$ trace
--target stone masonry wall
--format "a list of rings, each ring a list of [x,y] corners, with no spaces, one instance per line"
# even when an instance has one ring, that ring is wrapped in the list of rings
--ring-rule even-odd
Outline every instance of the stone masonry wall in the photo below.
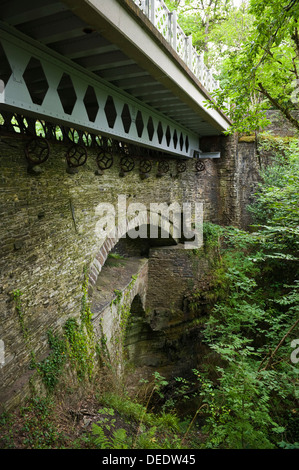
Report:
[[[115,156],[115,163],[102,177],[96,174],[96,149],[89,149],[87,163],[75,174],[67,174],[65,155],[67,148],[64,143],[50,142],[50,159],[43,164],[39,175],[28,174],[24,150],[28,137],[16,134],[1,136],[0,146],[0,339],[4,349],[4,361],[0,365],[0,403],[11,406],[17,403],[28,389],[30,354],[34,350],[37,362],[48,354],[47,331],[59,332],[69,316],[79,316],[82,292],[83,272],[85,266],[90,274],[91,283],[95,283],[98,274],[116,240],[100,241],[95,231],[97,221],[96,206],[103,201],[116,205],[119,193],[127,196],[127,203],[140,202],[144,204],[176,201],[180,203],[192,201],[203,202],[205,220],[222,224],[239,224],[242,218],[239,203],[238,185],[243,176],[236,174],[242,166],[236,157],[237,140],[233,138],[223,138],[221,143],[222,155],[220,160],[205,160],[205,171],[195,172],[193,160],[187,161],[187,172],[176,175],[175,159],[170,161],[171,170],[163,177],[157,179],[154,167],[149,178],[142,180],[136,169],[121,178],[119,174],[119,156]],[[13,295],[16,291],[22,292],[20,298],[23,320],[18,316]],[[24,340],[22,327],[28,331],[28,341]],[[248,168],[253,156],[246,155]],[[246,199],[244,195],[250,188],[244,188],[241,198]]]

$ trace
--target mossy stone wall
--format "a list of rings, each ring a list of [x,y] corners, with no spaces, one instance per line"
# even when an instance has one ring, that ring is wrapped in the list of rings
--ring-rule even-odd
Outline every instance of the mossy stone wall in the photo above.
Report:
[[[221,140],[221,158],[217,160],[205,160],[205,171],[195,172],[194,160],[187,161],[187,171],[177,175],[175,160],[170,160],[170,171],[161,178],[157,178],[155,163],[148,179],[141,179],[137,167],[123,178],[119,176],[119,155],[114,155],[114,165],[101,176],[97,174],[96,149],[88,149],[88,160],[75,175],[66,172],[66,144],[58,142],[50,142],[50,158],[40,166],[41,172],[37,175],[28,173],[24,150],[29,137],[17,134],[1,135],[0,147],[0,338],[4,348],[4,363],[0,364],[0,400],[2,404],[17,403],[26,391],[31,372],[29,368],[32,350],[39,361],[48,354],[47,331],[59,332],[68,318],[79,316],[82,292],[83,272],[85,267],[89,270],[97,266],[92,275],[96,277],[115,241],[108,241],[104,248],[95,231],[97,221],[96,206],[103,201],[116,205],[119,194],[126,195],[128,203],[139,202],[145,204],[177,201],[181,204],[190,201],[204,202],[204,219],[221,224],[241,224],[245,205],[251,189],[247,176],[245,180],[240,172],[244,167],[241,147],[235,136]],[[23,294],[19,297],[24,325],[29,337],[25,341],[13,294],[16,290]],[[256,165],[253,144],[241,144],[246,146],[246,166]],[[240,182],[244,183],[244,189],[240,194]]]

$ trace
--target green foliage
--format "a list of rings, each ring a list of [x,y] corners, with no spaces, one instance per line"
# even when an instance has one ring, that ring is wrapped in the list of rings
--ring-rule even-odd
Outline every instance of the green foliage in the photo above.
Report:
[[[47,127],[45,121],[41,120],[42,121],[36,121],[35,125],[35,129],[36,135],[45,138],[46,136],[46,131]],[[63,140],[63,134],[61,128],[58,126],[56,126],[54,131],[56,139],[59,140]],[[71,140],[73,140],[72,138],[72,134],[73,133],[69,132],[69,136]],[[77,137],[76,142],[78,142],[78,138]]]
[[[163,388],[167,386],[168,385],[168,381],[158,372],[157,371],[153,373],[154,379],[154,383],[153,392],[157,393],[160,397],[162,397],[164,396],[163,392]]]
[[[14,443],[13,436],[14,438],[13,422],[11,413],[10,413],[6,411],[0,415],[0,448],[3,449],[13,449],[14,447]],[[4,431],[6,432],[2,433],[2,429],[6,430]]]
[[[122,396],[112,393],[107,393],[101,397],[101,401],[107,406],[99,410],[100,418],[97,424],[93,425],[92,432],[95,437],[96,446],[101,449],[161,449],[182,448],[181,443],[181,439],[177,433],[179,430],[179,424],[178,420],[174,415],[165,413],[155,414],[148,411],[147,407],[137,402],[133,401],[127,396]],[[158,373],[157,382],[162,386],[164,381]],[[123,427],[116,427],[117,421],[121,420]]]
[[[89,301],[88,298],[88,276],[85,270],[84,277],[84,281],[82,287],[82,292],[83,292],[81,304],[81,310],[80,317],[82,328],[84,328],[86,331],[87,336],[90,341],[92,341],[94,336],[93,334],[92,321],[92,314]]]
[[[102,397],[101,395],[101,400],[106,407],[110,407],[113,409],[117,409],[120,414],[124,416],[130,420],[139,421],[141,417],[145,411],[145,407],[141,404],[127,399],[120,395],[110,392],[112,393],[105,393]],[[150,420],[147,424],[153,424]]]
[[[88,277],[85,271],[84,281],[82,287],[83,294],[81,303],[80,322],[78,322],[74,317],[67,320],[64,326],[64,336],[66,343],[66,347],[68,359],[75,370],[79,381],[88,380],[92,380],[94,370],[96,363],[97,354],[101,349],[95,340],[92,323],[92,314],[88,297]]]
[[[93,432],[96,437],[95,439],[95,443],[99,449],[128,449],[132,443],[128,437],[125,429],[121,428],[114,430],[112,434],[109,438],[105,435],[104,429],[99,425],[93,424]]]
[[[259,379],[246,360],[243,360],[244,349],[241,354],[236,354],[235,349],[231,348],[231,356],[227,347],[218,349],[222,353],[225,348],[226,357],[234,363],[225,369],[218,368],[218,372],[220,373],[219,386],[216,387],[209,382],[204,381],[202,387],[203,403],[207,404],[208,410],[206,421],[203,431],[207,433],[208,437],[205,443],[205,447],[212,448],[228,448],[233,449],[256,448],[260,449],[267,448],[273,448],[274,446],[269,439],[269,427],[275,424],[272,420],[269,413],[269,394],[266,387],[261,386]]]
[[[95,437],[95,443],[99,449],[128,449],[132,444],[132,439],[129,438],[125,429],[121,428],[115,428],[116,419],[114,417],[115,413],[113,408],[104,408],[99,410],[100,420],[98,424],[93,424],[92,429],[93,433]],[[109,438],[106,434],[110,434]]]
[[[265,110],[273,108],[280,110],[287,119],[299,129],[298,121],[291,112],[298,109],[298,51],[299,47],[297,21],[299,15],[298,2],[292,1],[281,2],[280,0],[250,0],[248,13],[253,17],[252,25],[248,29],[246,38],[240,48],[229,50],[226,58],[223,62],[221,72],[219,76],[220,86],[212,95],[221,109],[229,99],[230,105],[229,115],[234,123],[228,132],[249,132],[258,130],[265,127],[269,122],[266,117]],[[210,105],[215,107],[215,103]]]
[[[178,22],[186,35],[192,35],[193,44],[200,52],[205,51],[206,63],[210,66],[215,63],[215,54],[213,50],[216,44],[218,45],[222,42],[226,42],[228,34],[224,37],[219,31],[223,26],[223,29],[227,28],[227,23],[232,14],[236,11],[231,0],[185,0],[183,3],[178,0],[167,0],[166,4],[170,10],[177,10],[178,14]],[[230,31],[235,30],[235,24],[232,22]],[[237,36],[233,37],[236,41]]]
[[[299,373],[290,359],[290,342],[299,335],[295,327],[298,321],[299,290],[298,273],[298,227],[299,223],[298,168],[299,153],[297,141],[272,139],[264,136],[259,142],[261,151],[271,152],[274,164],[262,172],[262,182],[250,210],[254,219],[253,232],[249,233],[232,227],[221,227],[208,223],[204,224],[205,249],[216,255],[211,277],[210,314],[205,316],[203,327],[204,342],[209,348],[213,362],[206,361],[200,365],[200,371],[194,369],[195,379],[190,381],[183,377],[176,377],[171,397],[166,391],[171,384],[159,373],[154,374],[148,398],[145,405],[121,395],[110,393],[102,394],[98,423],[93,425],[93,436],[98,449],[156,449],[185,448],[194,425],[199,423],[206,438],[200,445],[204,448],[298,448],[299,430],[296,406],[296,383]],[[80,318],[66,321],[63,337],[48,331],[50,354],[43,362],[37,364],[33,357],[33,365],[42,376],[48,390],[53,391],[68,361],[81,383],[92,379],[95,369],[96,351],[105,349],[105,336],[100,347],[96,344],[92,327],[92,318],[87,291],[87,279],[85,275]],[[37,398],[24,411],[25,421],[26,445],[31,448],[44,448],[56,446],[61,437],[50,421],[50,403]],[[177,403],[187,403],[196,398],[196,409],[192,417],[187,419],[183,426],[174,412],[165,412],[174,409]],[[117,308],[121,333],[125,331],[130,313],[126,297],[119,291]],[[14,299],[22,330],[25,330],[20,291],[15,291]],[[155,400],[159,403],[163,402],[162,413],[151,413],[150,408]],[[200,304],[201,292],[196,290],[193,300],[193,311]],[[10,430],[5,443],[9,446],[13,444]],[[136,281],[133,277],[128,293]]]
[[[116,304],[115,305],[119,304],[122,298],[122,294],[123,294],[121,290],[115,289],[114,291],[115,297],[112,302],[112,304]]]
[[[275,141],[274,164],[263,170],[262,175],[263,180],[259,187],[259,191],[257,195],[256,202],[248,209],[253,215],[257,224],[256,227],[259,231],[256,236],[263,245],[264,256],[269,258],[287,261],[296,259],[299,247],[299,190],[299,148],[297,139],[293,139],[288,143],[277,140]],[[262,141],[261,145],[264,149],[266,144]]]
[[[214,271],[213,283],[220,293],[216,299],[210,315],[206,320],[204,331],[204,340],[214,357],[213,365],[205,364],[198,375],[201,399],[199,416],[204,420],[203,432],[208,436],[203,447],[212,448],[268,448],[296,446],[298,441],[298,427],[293,424],[298,419],[295,412],[297,369],[290,359],[291,351],[290,342],[298,336],[298,316],[299,310],[298,255],[299,194],[298,189],[299,163],[298,144],[292,141],[282,146],[281,142],[266,148],[272,152],[274,164],[263,172],[263,179],[250,210],[254,219],[254,232],[249,233],[230,227],[221,228],[221,250]]]
[[[77,377],[80,383],[84,380],[92,380],[94,370],[99,356],[105,349],[105,344],[99,346],[95,339],[92,324],[92,314],[88,298],[88,287],[87,276],[85,272],[84,281],[82,287],[81,311],[79,320],[70,317],[65,323],[63,329],[64,334],[55,334],[50,329],[48,332],[48,340],[50,351],[49,355],[42,361],[37,362],[33,350],[31,353],[32,359],[30,367],[37,370],[41,377],[47,390],[52,393],[60,380],[66,364],[70,364],[71,370],[75,371]]]
[[[204,245],[208,250],[214,247],[219,247],[219,244],[220,238],[222,234],[222,227],[216,225],[209,222],[204,222],[203,225],[203,239]]]
[[[208,447],[249,448],[272,448],[277,442],[274,433],[278,430],[284,433],[283,419],[284,409],[283,405],[274,420],[274,397],[279,396],[285,400],[284,406],[291,407],[294,400],[294,385],[296,378],[296,368],[289,362],[290,352],[288,344],[281,345],[274,358],[269,359],[269,351],[275,351],[279,342],[288,332],[298,316],[298,296],[293,287],[277,283],[273,286],[269,285],[268,292],[264,292],[263,285],[266,279],[261,277],[263,270],[251,259],[245,258],[246,262],[237,264],[236,257],[224,255],[226,264],[227,294],[218,301],[206,323],[204,334],[206,343],[217,355],[222,364],[209,371],[218,377],[215,383],[210,382],[202,388],[203,403],[208,404],[208,413],[203,431],[209,436],[205,444]],[[288,294],[282,297],[282,292],[286,289],[291,289]],[[230,410],[224,414],[223,405]],[[215,410],[220,419],[216,419]]]
[[[117,253],[109,253],[108,255],[108,259],[124,259],[124,256],[121,255]]]
[[[33,397],[28,403],[28,404],[21,409],[21,415],[23,416],[24,422],[22,430],[25,436],[24,443],[25,447],[29,449],[48,449],[55,448],[62,440],[62,435],[56,428],[51,420],[54,408],[54,403],[50,398],[46,397],[47,398]]]
[[[227,57],[231,51],[237,51],[242,49],[243,43],[247,41],[248,31],[252,26],[254,16],[248,12],[244,1],[239,6],[235,6],[233,1],[229,0],[187,0],[183,2],[179,0],[166,0],[166,4],[171,11],[176,10],[178,14],[178,22],[186,35],[192,34],[193,45],[198,51],[198,53],[204,53],[204,60],[206,65],[214,72],[215,76],[218,75],[222,67],[223,59]]]
[[[46,387],[48,391],[53,391],[58,383],[64,368],[66,361],[66,348],[65,341],[58,336],[53,334],[53,333],[50,329],[48,332],[48,340],[51,351],[47,358],[37,364],[34,354],[32,358],[31,368],[36,368],[40,374]]]
[[[91,377],[92,369],[92,358],[90,358],[90,354],[87,342],[86,341],[86,334],[84,330],[81,326],[83,324],[79,324],[76,319],[71,318],[65,323],[64,328],[67,348],[68,356],[72,365],[75,369],[79,380],[83,380],[88,377]]]
[[[107,258],[106,263],[107,266],[116,267],[122,267],[124,266],[124,262],[122,260],[126,259],[121,255],[117,253],[109,253]]]
[[[76,371],[79,381],[92,379],[95,363],[96,351],[98,351],[94,337],[92,323],[92,314],[88,298],[88,280],[86,272],[82,289],[83,293],[80,320],[80,324],[76,319],[72,318],[67,320],[64,326],[64,333],[66,341],[66,346],[69,359]]]

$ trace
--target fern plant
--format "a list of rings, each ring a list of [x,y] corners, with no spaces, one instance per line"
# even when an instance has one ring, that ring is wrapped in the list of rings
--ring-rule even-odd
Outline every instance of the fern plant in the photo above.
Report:
[[[106,436],[105,432],[102,426],[98,424],[93,424],[92,431],[95,437],[95,443],[99,449],[129,449],[131,443],[128,437],[125,429],[121,428],[114,430],[110,437]]]

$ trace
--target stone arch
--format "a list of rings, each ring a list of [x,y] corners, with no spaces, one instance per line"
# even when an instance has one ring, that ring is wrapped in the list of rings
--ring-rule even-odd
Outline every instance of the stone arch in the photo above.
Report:
[[[159,244],[167,245],[166,241],[167,239],[166,235],[168,234],[168,241],[172,244],[176,244],[180,242],[180,237],[175,236],[181,234],[181,220],[177,220],[171,212],[169,218],[164,217],[159,211],[147,211],[147,215],[142,224],[134,224],[134,221],[127,218],[124,224],[118,228],[118,234],[115,229],[108,233],[105,239],[100,239],[100,246],[90,266],[89,277],[89,285],[91,290],[92,290],[97,281],[98,276],[102,269],[106,261],[109,254],[121,240],[129,236],[130,232],[138,227],[140,228],[143,226],[148,228],[153,227],[157,229],[159,234],[163,233],[163,235],[159,240]],[[149,236],[147,239],[151,240]]]
[[[122,347],[125,335],[127,323],[131,315],[131,309],[133,309],[134,315],[140,316],[140,312],[145,312],[145,306],[148,282],[147,283],[148,271],[148,260],[139,258],[127,258],[126,260],[122,259],[109,259],[99,274],[98,281],[96,287],[91,294],[91,309],[93,313],[92,319],[95,335],[100,338],[105,338],[105,344],[111,360],[117,369],[122,369],[122,358],[123,354]]]

